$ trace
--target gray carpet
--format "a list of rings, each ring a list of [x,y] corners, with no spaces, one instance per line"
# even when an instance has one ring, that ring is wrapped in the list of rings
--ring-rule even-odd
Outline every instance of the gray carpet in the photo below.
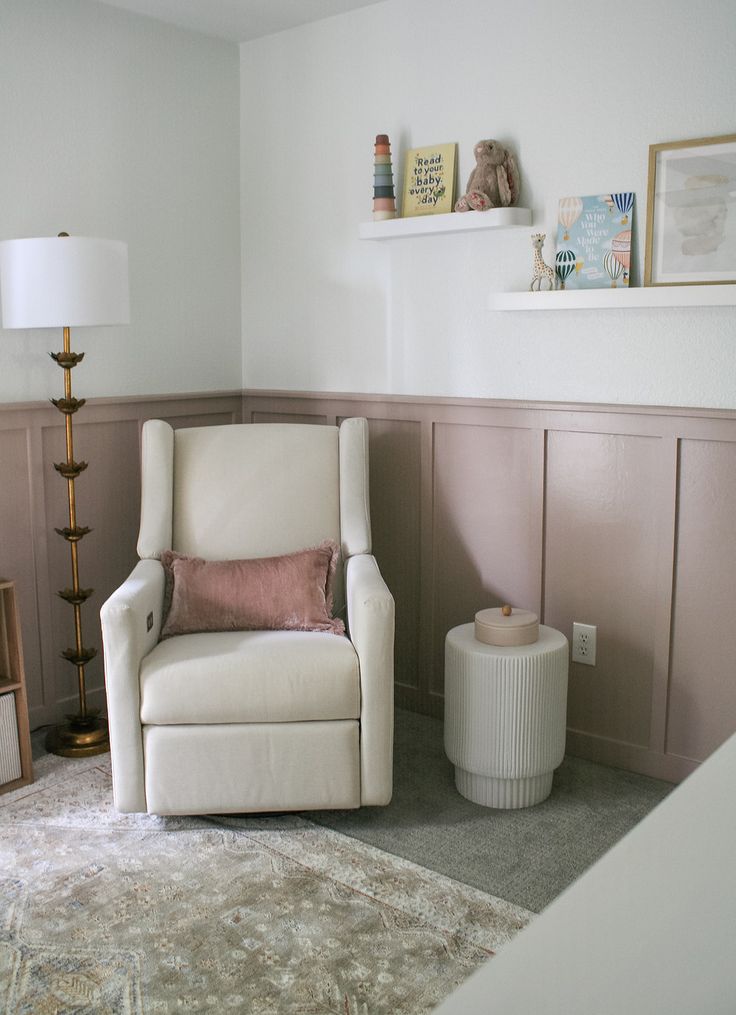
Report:
[[[671,784],[567,756],[556,772],[551,797],[535,807],[512,811],[484,808],[465,799],[455,789],[453,768],[443,752],[442,721],[397,709],[395,731],[394,798],[386,808],[364,808],[357,811],[324,811],[306,815],[312,820],[533,911],[542,910],[671,791]]]
[[[356,811],[325,811],[304,813],[308,819],[538,913],[663,799],[673,787],[667,783],[567,756],[556,772],[551,796],[539,806],[513,811],[490,809],[466,801],[455,789],[453,768],[444,753],[442,721],[397,709],[395,726],[394,797],[386,808],[363,808]],[[43,755],[43,730],[33,734],[34,756]]]

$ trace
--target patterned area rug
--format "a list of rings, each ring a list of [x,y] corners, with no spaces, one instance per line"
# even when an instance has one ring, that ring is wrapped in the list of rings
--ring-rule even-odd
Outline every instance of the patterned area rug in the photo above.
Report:
[[[36,764],[36,783],[0,798],[0,1011],[20,1015],[116,1015],[191,1012],[318,1015],[418,1015],[427,1012],[529,921],[532,913],[296,816],[213,818],[166,818],[117,814],[112,807],[109,758],[74,761],[47,756]]]

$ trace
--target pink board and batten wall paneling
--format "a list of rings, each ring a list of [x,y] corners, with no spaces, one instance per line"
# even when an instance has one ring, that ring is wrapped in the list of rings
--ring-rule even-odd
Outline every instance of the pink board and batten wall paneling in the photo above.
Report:
[[[654,437],[558,431],[548,434],[545,593],[545,623],[564,630],[571,619],[597,625],[597,667],[570,664],[569,728],[645,747],[649,745],[654,664],[654,640],[657,594],[657,532],[661,491],[655,481],[660,441]]]
[[[90,401],[79,415],[79,455],[90,462],[78,488],[80,522],[93,528],[80,559],[81,582],[96,589],[88,621],[90,643],[101,646],[95,607],[123,579],[134,562],[139,508],[139,435],[143,419],[160,416],[179,426],[286,421],[334,424],[349,415],[369,418],[371,447],[371,506],[375,552],[396,599],[396,701],[406,708],[443,715],[443,642],[447,629],[505,601],[531,609],[570,638],[573,620],[598,626],[597,666],[571,668],[567,741],[569,752],[660,777],[680,780],[736,728],[736,628],[734,608],[736,556],[736,412],[259,391],[227,393]],[[58,719],[75,699],[69,667],[57,657],[69,640],[68,618],[55,592],[69,582],[63,544],[52,528],[63,523],[65,488],[50,462],[61,459],[63,429],[52,406],[0,405],[0,574],[16,581],[23,631],[31,721],[35,726]],[[92,704],[105,705],[100,659],[90,668]]]
[[[24,659],[29,707],[43,704],[43,689],[39,686],[32,686],[29,675],[40,670],[40,644],[37,628],[30,620],[36,615],[36,584],[34,566],[34,531],[36,527],[36,513],[34,509],[34,492],[37,486],[38,476],[33,474],[30,459],[29,435],[19,420],[8,420],[9,426],[0,429],[0,468],[2,472],[0,480],[0,579],[15,580],[15,592],[18,612],[23,624]]]
[[[453,627],[473,619],[476,611],[504,600],[540,612],[543,517],[543,492],[544,435],[543,430],[439,423],[434,428],[433,550],[434,590],[433,655],[431,694],[443,697],[444,634]]]
[[[668,704],[667,750],[688,756],[701,756],[714,750],[733,730],[733,705],[736,683],[736,443],[723,441],[683,440],[681,444],[678,495],[678,529],[671,669]]]
[[[287,392],[249,391],[244,395],[244,420],[318,417],[331,424],[348,415],[367,415],[371,430],[372,507],[376,554],[397,600],[397,703],[441,717],[443,710],[443,641],[448,628],[472,619],[475,610],[508,602],[531,609],[570,638],[573,620],[598,626],[598,660],[594,668],[571,665],[566,749],[581,756],[675,781],[684,777],[736,728],[736,651],[733,597],[736,557],[736,411],[576,405]]]
[[[421,693],[421,680],[419,670],[420,580],[421,542],[420,499],[417,495],[420,485],[421,426],[418,422],[372,418],[370,422],[370,475],[373,548],[397,603],[396,616],[395,660],[397,691],[406,695],[408,701],[414,702]]]

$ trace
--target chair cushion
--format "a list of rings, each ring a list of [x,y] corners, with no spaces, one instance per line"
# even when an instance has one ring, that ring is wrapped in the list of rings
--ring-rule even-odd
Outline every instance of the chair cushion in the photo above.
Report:
[[[309,721],[360,718],[360,685],[358,657],[347,637],[321,632],[280,631],[250,631],[188,634],[161,641],[143,660],[140,668],[141,720],[148,725]]]

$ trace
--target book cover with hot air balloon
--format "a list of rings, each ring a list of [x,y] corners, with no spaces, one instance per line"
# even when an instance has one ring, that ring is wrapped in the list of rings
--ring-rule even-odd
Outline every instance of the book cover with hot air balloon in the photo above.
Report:
[[[569,289],[624,287],[629,285],[632,236],[632,224],[635,196],[632,191],[593,196],[561,198],[559,205],[557,247],[555,267],[560,288]]]

